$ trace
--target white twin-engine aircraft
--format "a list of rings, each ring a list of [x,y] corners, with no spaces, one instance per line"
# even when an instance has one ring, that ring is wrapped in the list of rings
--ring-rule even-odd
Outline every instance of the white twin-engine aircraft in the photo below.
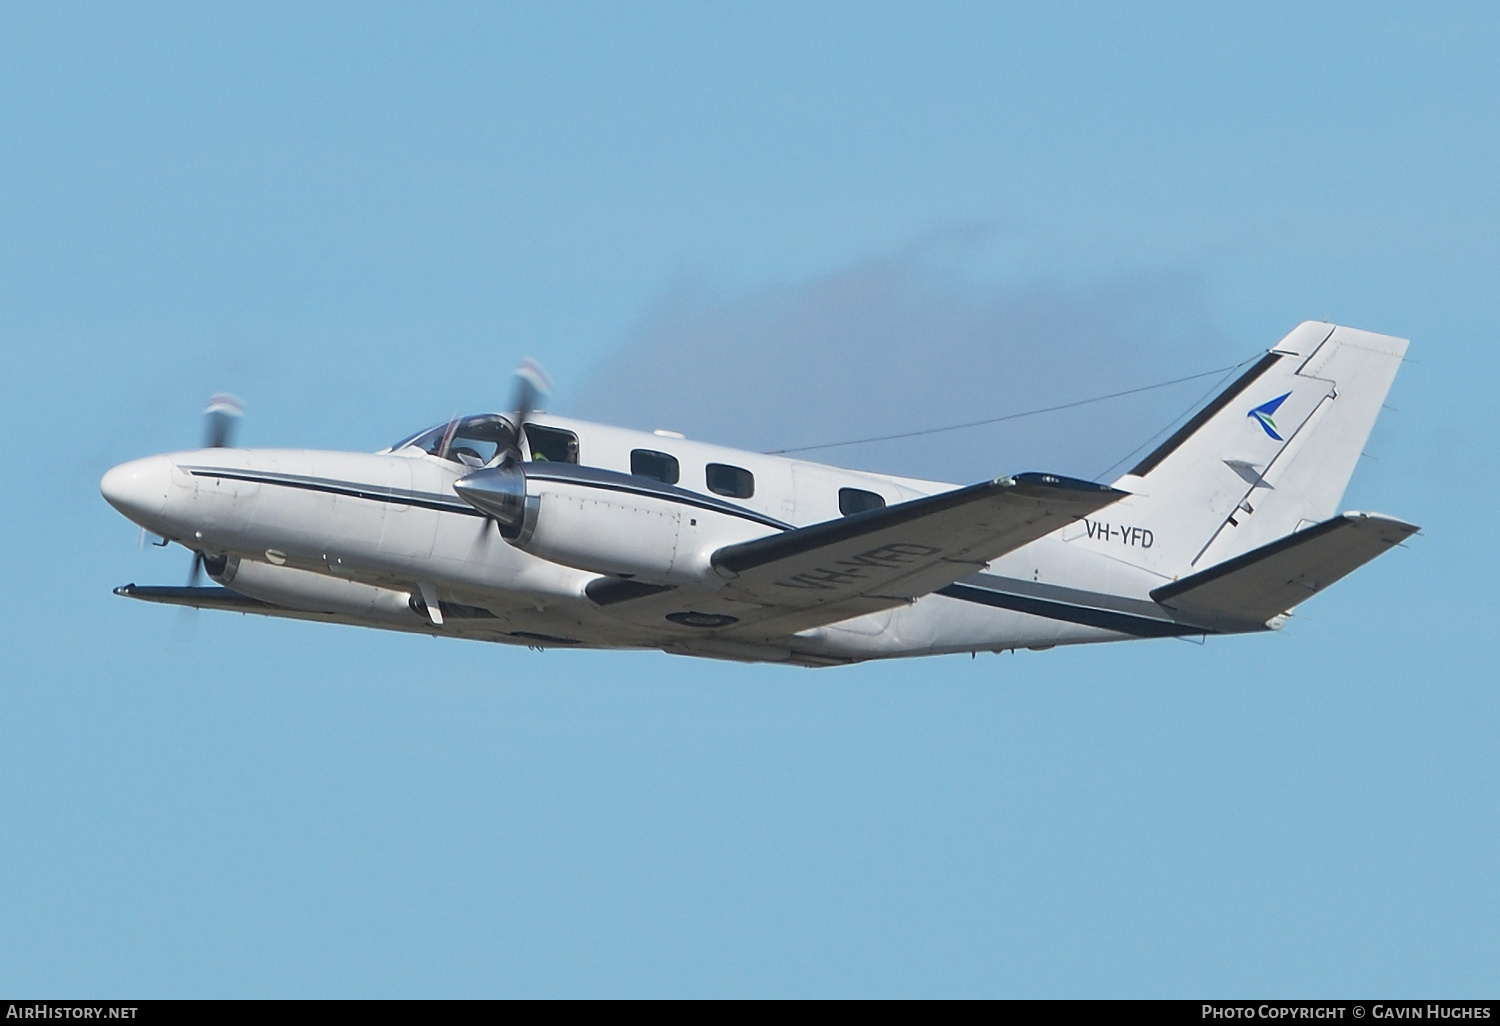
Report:
[[[534,365],[522,366],[514,413],[471,416],[431,428],[376,454],[223,448],[235,409],[223,401],[209,406],[210,448],[139,459],[111,469],[100,482],[105,499],[137,525],[196,552],[190,587],[121,587],[116,594],[150,601],[541,647],[635,648],[726,659],[826,666],[883,658],[1276,629],[1295,606],[1418,530],[1401,520],[1374,513],[1335,511],[1407,347],[1406,340],[1310,321],[1299,326],[1124,476],[1108,485],[1030,472],[962,487],[868,473],[532,413],[542,380]],[[200,565],[221,587],[194,586]]]

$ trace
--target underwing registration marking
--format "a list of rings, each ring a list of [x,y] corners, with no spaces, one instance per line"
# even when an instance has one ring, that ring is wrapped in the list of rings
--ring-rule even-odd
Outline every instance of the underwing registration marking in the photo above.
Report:
[[[1116,524],[1084,518],[1084,523],[1088,538],[1108,542],[1112,541],[1130,547],[1149,548],[1153,546],[1154,536],[1151,530],[1136,526]]]
[[[887,571],[923,561],[941,552],[941,548],[927,545],[910,543],[890,543],[855,555],[833,561],[831,566],[814,568],[775,582],[776,586],[797,589],[836,590],[841,587],[859,583],[881,571]]]

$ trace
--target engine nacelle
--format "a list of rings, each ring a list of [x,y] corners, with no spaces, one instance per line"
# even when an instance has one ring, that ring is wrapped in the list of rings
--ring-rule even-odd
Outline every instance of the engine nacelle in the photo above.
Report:
[[[643,477],[570,464],[509,464],[475,472],[454,483],[458,495],[495,520],[502,536],[515,547],[549,561],[596,573],[626,576],[647,583],[696,583],[718,586],[724,582],[709,564],[709,555],[719,547],[781,530],[785,525],[738,506]]]
[[[291,567],[240,559],[236,556],[205,558],[205,568],[212,579],[237,593],[279,606],[303,611],[328,613],[381,622],[410,624],[413,618],[422,615],[414,611],[408,593],[315,573]]]

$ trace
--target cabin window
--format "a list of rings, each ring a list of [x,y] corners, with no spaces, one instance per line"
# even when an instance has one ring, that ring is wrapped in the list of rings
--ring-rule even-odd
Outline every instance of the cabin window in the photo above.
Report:
[[[650,450],[639,449],[631,451],[631,474],[653,479],[669,484],[676,484],[679,479],[679,464],[676,458],[666,453]]]
[[[881,495],[868,491],[852,488],[840,488],[839,493],[839,508],[842,515],[850,516],[871,510],[884,508],[886,504],[885,500]]]
[[[526,423],[524,430],[529,445],[532,462],[558,462],[575,464],[579,462],[579,447],[577,435],[573,432]]]
[[[742,468],[723,464],[711,463],[706,466],[706,478],[707,486],[711,492],[724,496],[743,499],[752,497],[754,493],[754,479],[752,473]]]

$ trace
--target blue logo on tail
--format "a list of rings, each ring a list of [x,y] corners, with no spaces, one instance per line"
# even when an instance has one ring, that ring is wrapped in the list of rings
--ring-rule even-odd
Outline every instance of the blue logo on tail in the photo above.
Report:
[[[1271,400],[1249,411],[1247,416],[1255,419],[1265,431],[1270,438],[1279,441],[1285,440],[1277,433],[1275,423],[1272,416],[1292,392],[1287,392],[1281,396]]]

